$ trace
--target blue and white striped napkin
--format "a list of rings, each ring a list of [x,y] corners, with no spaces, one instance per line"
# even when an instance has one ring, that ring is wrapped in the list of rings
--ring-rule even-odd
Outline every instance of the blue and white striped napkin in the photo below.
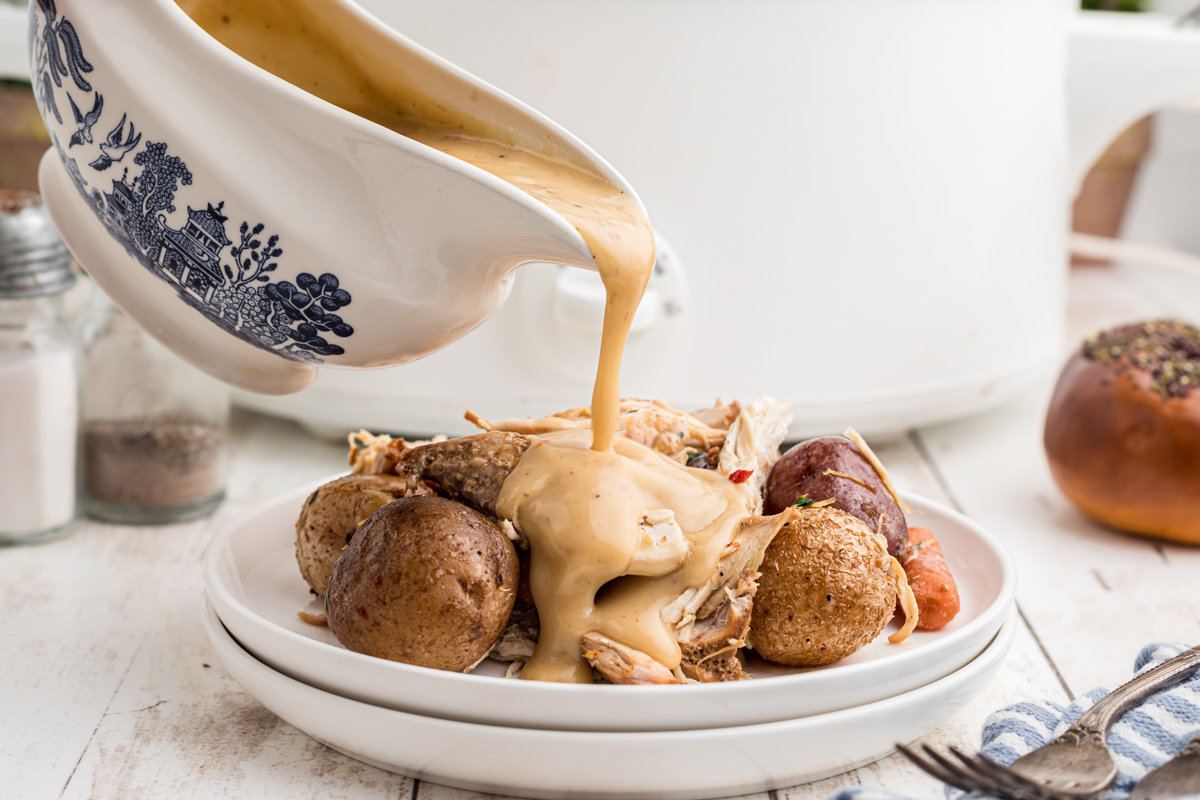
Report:
[[[1200,672],[1187,680],[1153,696],[1124,714],[1114,725],[1106,741],[1120,771],[1119,777],[1106,794],[1107,800],[1124,800],[1140,778],[1178,753],[1200,727],[1200,677]],[[1087,709],[1110,692],[1111,688],[1097,688],[1066,707],[1044,700],[1022,702],[1002,709],[987,717],[982,732],[982,753],[1005,765],[1056,738]],[[1135,660],[1135,675],[1151,668],[1189,648],[1185,645],[1157,643],[1144,647]],[[831,795],[827,800],[907,800],[887,790],[848,786]],[[947,787],[947,798],[966,798],[960,791]]]

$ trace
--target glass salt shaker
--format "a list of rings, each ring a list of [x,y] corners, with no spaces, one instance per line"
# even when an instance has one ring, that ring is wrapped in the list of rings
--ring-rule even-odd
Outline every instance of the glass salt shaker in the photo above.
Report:
[[[53,226],[39,196],[30,192],[0,190],[0,545],[38,541],[68,532],[77,521],[79,369],[77,348],[62,296],[75,282],[68,251]]]
[[[87,515],[97,520],[124,524],[163,524],[193,520],[211,514],[225,497],[230,397],[229,388],[178,358],[144,332],[99,290],[95,292],[83,335],[85,384],[82,429],[83,468]]]

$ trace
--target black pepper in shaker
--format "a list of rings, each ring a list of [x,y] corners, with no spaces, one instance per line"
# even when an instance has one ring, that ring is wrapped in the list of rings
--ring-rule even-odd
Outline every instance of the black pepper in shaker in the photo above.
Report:
[[[151,338],[107,298],[97,293],[85,339],[85,382],[83,424],[83,466],[88,515],[98,520],[126,524],[162,524],[197,519],[212,513],[224,498],[230,397],[226,386],[180,360]]]

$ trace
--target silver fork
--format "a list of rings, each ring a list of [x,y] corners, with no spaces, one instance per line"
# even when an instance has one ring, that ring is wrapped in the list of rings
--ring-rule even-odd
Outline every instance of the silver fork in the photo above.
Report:
[[[1134,788],[1127,800],[1163,800],[1200,794],[1200,730],[1188,744],[1173,758],[1145,775]]]
[[[1016,800],[1062,800],[1088,797],[1106,789],[1117,777],[1118,769],[1105,745],[1106,736],[1113,723],[1127,710],[1156,692],[1182,681],[1200,669],[1200,645],[1182,653],[1122,685],[1083,713],[1077,721],[1055,740],[1019,758],[1008,768],[982,755],[969,756],[954,748],[949,748],[956,760],[951,760],[925,745],[925,759],[902,745],[898,750],[920,768],[943,782],[961,789]]]

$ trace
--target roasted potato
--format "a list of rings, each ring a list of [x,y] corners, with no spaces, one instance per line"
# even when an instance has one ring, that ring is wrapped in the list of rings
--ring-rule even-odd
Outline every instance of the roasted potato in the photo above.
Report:
[[[802,496],[812,501],[834,499],[833,507],[857,517],[872,531],[882,533],[887,540],[889,553],[896,555],[907,542],[907,523],[903,512],[886,488],[877,471],[850,440],[839,436],[830,436],[805,441],[788,450],[775,464],[764,489],[764,514],[777,514],[793,504]]]
[[[362,523],[382,506],[405,495],[405,480],[395,475],[375,474],[362,474],[343,477],[322,486],[309,496],[301,510],[296,526],[296,556],[301,574],[315,593],[325,596],[332,567]]]
[[[503,631],[513,608],[519,580],[518,556],[511,541],[493,520],[464,505],[441,497],[417,496],[397,500],[380,508],[364,524],[332,569],[327,600],[328,624],[340,642],[350,650],[405,663],[445,670],[463,671],[477,664],[489,651]]]
[[[753,649],[768,660],[791,666],[815,666],[837,662],[871,642],[891,619],[897,604],[897,576],[893,571],[902,572],[898,563],[885,552],[881,540],[858,519],[832,507],[804,509],[795,520],[785,525],[766,550],[753,606],[750,633]]]

